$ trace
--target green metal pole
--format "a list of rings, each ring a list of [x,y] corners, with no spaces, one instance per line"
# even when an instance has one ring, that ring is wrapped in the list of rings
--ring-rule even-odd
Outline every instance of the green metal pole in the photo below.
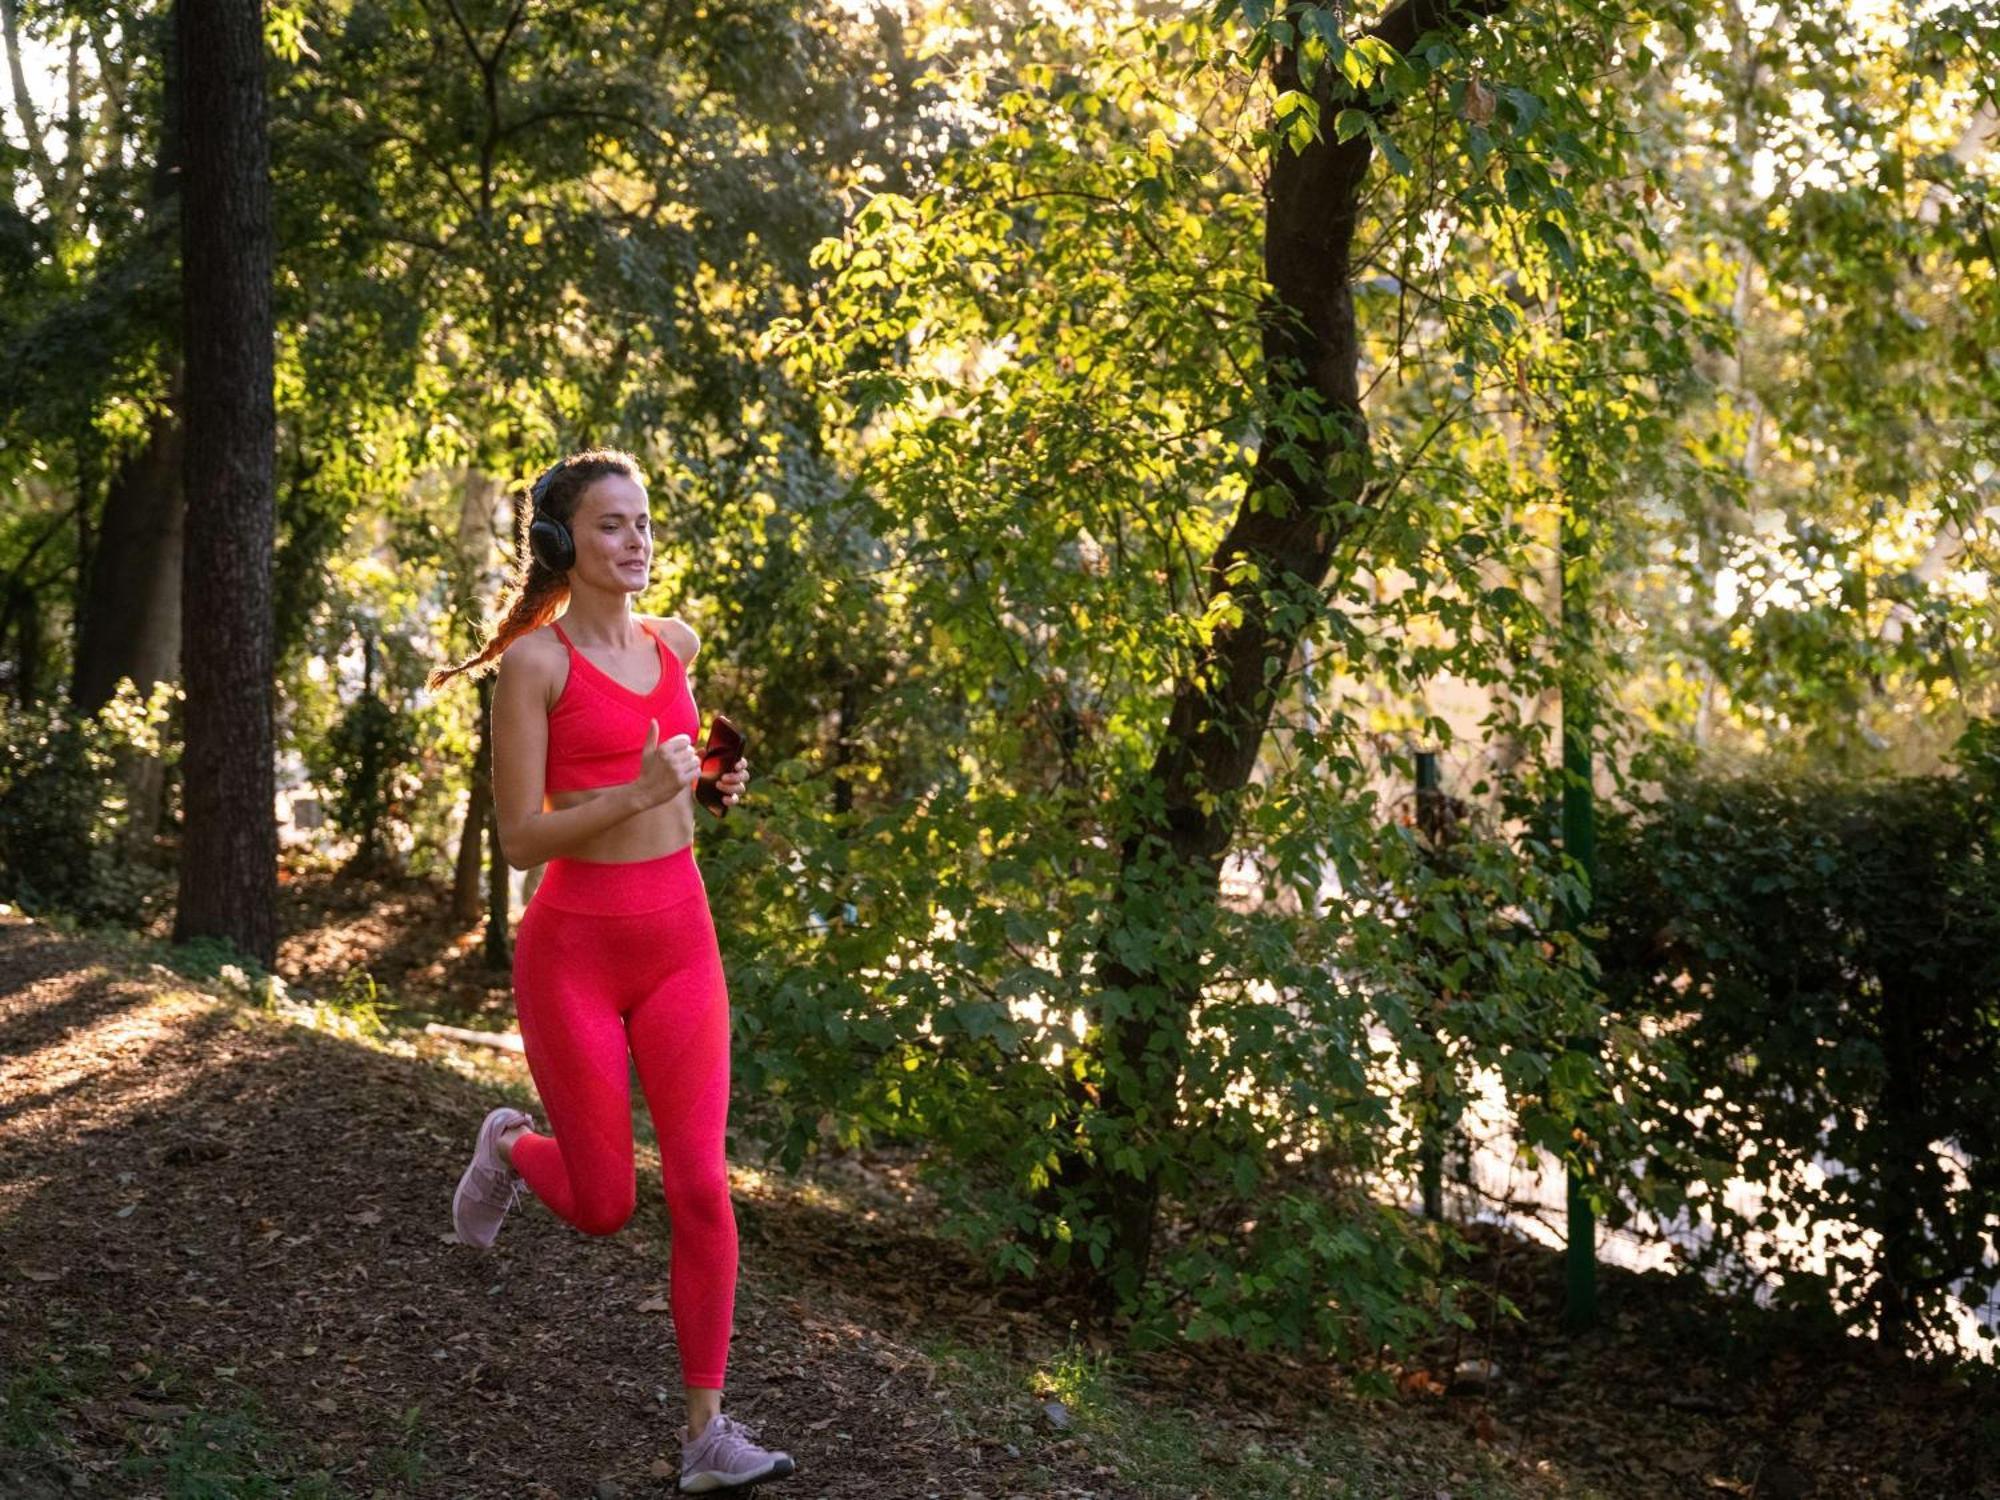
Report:
[[[1594,887],[1596,873],[1592,737],[1593,714],[1588,664],[1589,619],[1587,586],[1588,528],[1566,507],[1560,530],[1561,596],[1564,647],[1568,655],[1562,693],[1562,748],[1564,775],[1562,822],[1564,850],[1580,867],[1588,885]],[[1593,1327],[1598,1315],[1594,1215],[1577,1172],[1573,1166],[1567,1172],[1566,1323],[1573,1331]],[[1569,911],[1570,930],[1576,931],[1589,919],[1589,895]]]

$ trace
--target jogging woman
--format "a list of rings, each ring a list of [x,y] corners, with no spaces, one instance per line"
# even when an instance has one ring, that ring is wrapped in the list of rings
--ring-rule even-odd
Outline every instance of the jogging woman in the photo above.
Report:
[[[634,614],[630,600],[647,586],[653,549],[648,500],[636,459],[618,450],[589,450],[562,459],[537,480],[522,518],[522,561],[504,617],[477,655],[432,675],[432,687],[499,662],[492,702],[493,791],[501,849],[511,868],[547,867],[516,932],[513,982],[523,1047],[549,1126],[538,1132],[527,1113],[503,1106],[487,1114],[453,1201],[454,1226],[462,1242],[490,1248],[523,1183],[560,1218],[587,1234],[614,1234],[634,1212],[636,1191],[627,1055],[629,1048],[658,1137],[664,1192],[671,1219],[670,1303],[687,1403],[679,1488],[690,1493],[725,1489],[792,1474],[791,1458],[755,1445],[746,1429],[720,1410],[732,1325],[738,1244],[723,1147],[729,1091],[730,1015],[715,928],[692,848],[699,714],[687,680],[699,638],[681,620]],[[747,759],[718,780],[726,805],[743,794]]]

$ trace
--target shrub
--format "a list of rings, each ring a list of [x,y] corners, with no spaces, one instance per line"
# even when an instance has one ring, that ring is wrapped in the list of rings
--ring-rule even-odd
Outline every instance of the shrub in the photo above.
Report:
[[[77,716],[59,704],[0,708],[0,896],[33,911],[63,912],[89,922],[138,924],[162,895],[160,873],[129,856],[126,792],[116,772],[120,756],[167,753],[159,732],[175,689],[159,684],[148,698],[140,698],[129,678],[96,715]]]
[[[1863,781],[1757,777],[1679,781],[1643,807],[1605,820],[1599,888],[1605,980],[1615,1006],[1672,1036],[1680,1066],[1631,1080],[1664,1145],[1686,1149],[1688,1162],[1659,1165],[1716,1235],[1700,1259],[1744,1273],[1752,1255],[1778,1263],[1780,1300],[1834,1314],[1894,1342],[1945,1339],[1959,1303],[1978,1309],[2000,1283],[1989,1225],[2000,1211],[2000,886],[1991,734],[1966,739],[1960,774]],[[1761,1205],[1732,1207],[1722,1188],[1737,1177],[1764,1191]],[[1824,1263],[1775,1231],[1817,1226]]]
[[[388,855],[392,826],[402,817],[399,792],[403,773],[416,754],[415,736],[410,723],[370,687],[345,708],[324,739],[306,744],[305,758],[314,783],[327,791],[329,820],[340,834],[355,841],[354,867],[363,871],[379,866]]]

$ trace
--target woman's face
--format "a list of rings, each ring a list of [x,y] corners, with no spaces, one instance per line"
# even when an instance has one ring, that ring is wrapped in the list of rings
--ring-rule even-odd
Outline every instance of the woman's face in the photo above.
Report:
[[[577,550],[571,577],[609,591],[640,592],[648,585],[653,547],[647,493],[639,483],[620,473],[596,479],[581,497],[569,526]]]

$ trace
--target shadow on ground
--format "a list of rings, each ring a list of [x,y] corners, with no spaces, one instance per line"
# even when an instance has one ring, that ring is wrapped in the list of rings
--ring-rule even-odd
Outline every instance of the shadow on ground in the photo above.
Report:
[[[520,1057],[401,1031],[364,1043],[199,987],[151,961],[146,945],[101,943],[0,916],[0,1495],[627,1497],[673,1493],[682,1400],[668,1304],[669,1233],[648,1121],[638,1107],[640,1210],[622,1234],[580,1236],[526,1196],[489,1255],[451,1237],[448,1203],[480,1117],[497,1101],[538,1107]],[[732,1146],[742,1256],[727,1409],[798,1459],[799,1474],[769,1492],[804,1497],[1329,1497],[1482,1500],[1735,1494],[1773,1500],[1994,1494],[1981,1455],[2000,1447],[2000,1427],[1963,1380],[1873,1358],[1865,1347],[1717,1337],[1724,1324],[1689,1278],[1606,1276],[1604,1333],[1577,1340],[1559,1334],[1560,1263],[1550,1253],[1489,1235],[1483,1274],[1529,1316],[1494,1319],[1406,1365],[1399,1401],[1359,1408],[1339,1367],[1225,1346],[1114,1354],[1120,1380],[1100,1379],[1103,1342],[1046,1292],[991,1282],[962,1249],[938,1239],[909,1158],[890,1151],[829,1154],[800,1180],[757,1168]],[[302,896],[281,973],[325,995],[358,969],[414,987],[401,1010],[507,1030],[506,986],[439,914],[439,892],[369,887],[320,912]],[[1451,1378],[1466,1355],[1503,1373],[1470,1394]]]
[[[473,1252],[450,1237],[449,1200],[476,1126],[495,1094],[419,1055],[398,1056],[188,989],[172,976],[93,955],[79,941],[0,917],[0,1107],[8,1121],[0,1168],[0,1353],[8,1398],[0,1491],[10,1495],[192,1493],[199,1466],[244,1468],[240,1489],[214,1478],[207,1493],[429,1494],[476,1497],[640,1495],[672,1491],[681,1400],[667,1300],[667,1221],[656,1187],[621,1236],[590,1240],[526,1199],[492,1253]],[[1080,1454],[1009,1458],[1003,1446],[966,1442],[920,1356],[862,1321],[843,1293],[815,1306],[758,1275],[761,1212],[747,1202],[728,1409],[797,1458],[792,1495],[1126,1494]],[[69,1453],[36,1455],[21,1444],[37,1422],[61,1420]],[[640,1160],[641,1184],[658,1180],[651,1157]]]

